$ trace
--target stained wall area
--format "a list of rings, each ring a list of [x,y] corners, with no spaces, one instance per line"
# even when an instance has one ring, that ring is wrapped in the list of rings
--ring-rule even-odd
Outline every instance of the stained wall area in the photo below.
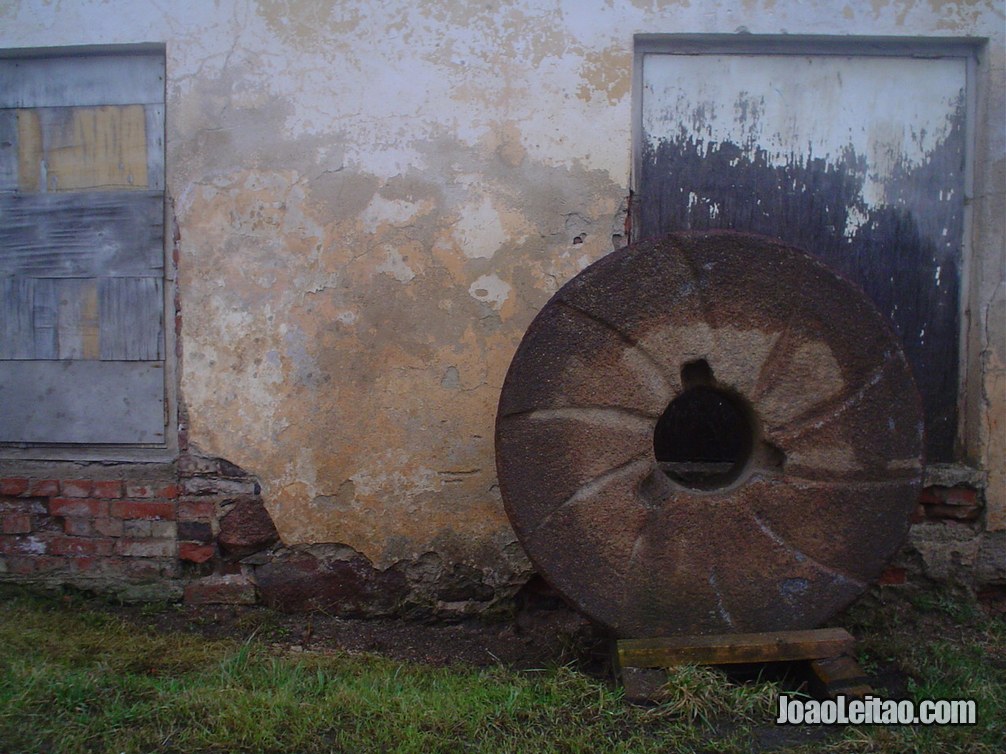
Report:
[[[552,293],[584,267],[630,240],[633,134],[634,34],[761,34],[980,38],[971,187],[962,278],[961,390],[954,462],[933,469],[912,538],[890,581],[916,575],[986,587],[1006,584],[1006,291],[1004,254],[1006,178],[1004,4],[999,0],[844,3],[790,0],[581,2],[532,0],[478,3],[349,0],[336,3],[279,0],[158,3],[27,0],[0,4],[0,49],[163,42],[166,61],[165,133],[169,301],[178,314],[174,333],[178,456],[147,465],[2,461],[4,521],[0,568],[10,578],[68,581],[143,593],[182,593],[196,600],[264,600],[282,607],[309,607],[310,584],[327,583],[330,604],[364,612],[391,612],[408,605],[435,611],[475,612],[506,599],[532,574],[503,511],[494,469],[493,426],[503,375],[527,326]]]

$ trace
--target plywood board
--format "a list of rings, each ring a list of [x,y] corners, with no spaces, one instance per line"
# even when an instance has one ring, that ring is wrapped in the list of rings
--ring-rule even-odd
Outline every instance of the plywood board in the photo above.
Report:
[[[12,191],[18,187],[18,146],[17,115],[15,110],[0,110],[0,191]]]
[[[56,327],[57,333],[57,359],[97,360],[100,354],[98,306],[98,281],[94,279],[65,278],[54,280],[58,310]]]
[[[0,273],[53,277],[142,276],[163,270],[163,194],[157,191],[131,192],[82,192],[32,195],[0,194]]]
[[[163,105],[148,105],[144,107],[146,124],[147,162],[147,186],[151,189],[164,189],[165,171],[165,109]]]
[[[161,280],[156,278],[105,278],[100,281],[100,359],[107,360],[149,361],[163,359],[163,296]]]
[[[25,192],[44,191],[111,190],[146,189],[148,185],[147,113],[142,105],[122,106],[43,108],[17,111],[20,190]]]
[[[33,283],[31,279],[9,276],[0,277],[0,360],[19,359],[29,359],[34,358],[35,351],[32,319]]]
[[[164,55],[149,55],[94,55],[0,59],[0,108],[21,108],[137,104],[164,104]]]
[[[55,279],[31,279],[31,331],[30,338],[33,347],[32,359],[51,360],[58,358],[58,336],[59,302]]]
[[[98,281],[94,279],[39,279],[16,277],[3,278],[1,289],[4,297],[0,303],[1,327],[4,339],[0,347],[0,359],[99,359]]]
[[[106,444],[163,444],[165,436],[164,403],[164,371],[162,362],[38,361],[0,361],[0,442],[11,443]]]
[[[163,359],[163,282],[158,278],[31,278],[7,276],[0,279],[0,359],[95,359],[125,361],[150,361]]]
[[[786,661],[834,657],[852,649],[854,645],[854,638],[842,628],[819,629],[740,634],[665,637],[648,639],[625,639],[617,642],[617,656],[620,667],[654,668],[675,666],[685,664],[732,664]]]
[[[42,141],[42,131],[38,110],[21,110],[15,112],[17,127],[17,146],[16,157],[18,176],[18,187],[20,191],[32,193],[42,191],[46,184],[46,167],[44,161],[44,149]]]

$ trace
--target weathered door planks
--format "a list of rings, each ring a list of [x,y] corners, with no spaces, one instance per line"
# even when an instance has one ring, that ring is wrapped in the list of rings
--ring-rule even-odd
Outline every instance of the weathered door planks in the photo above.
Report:
[[[163,359],[163,302],[162,281],[157,278],[117,278],[101,278],[99,289],[100,297],[100,359],[105,360],[130,361],[151,361]]]
[[[163,194],[157,191],[95,191],[52,194],[0,194],[0,273],[55,277],[112,276],[142,276],[163,271]]]
[[[53,57],[37,57],[0,59],[0,108],[26,108],[45,107],[150,104],[163,105],[165,64],[162,54],[139,54],[135,55],[100,55]]]
[[[26,192],[37,191],[112,190],[144,189],[148,187],[148,154],[146,129],[147,117],[142,105],[121,106],[42,108],[17,110],[19,189]]]
[[[73,360],[96,360],[100,354],[98,316],[98,288],[96,279],[82,279],[62,278],[53,281],[56,294],[57,310],[56,335],[57,343],[57,358]]]
[[[21,359],[30,359],[35,358],[33,303],[34,299],[34,281],[30,278],[7,276],[1,276],[0,281],[0,360]]]
[[[967,66],[966,54],[914,56],[780,54],[778,46],[761,54],[688,54],[646,53],[642,55],[641,141],[638,159],[638,231],[641,238],[678,230],[726,228],[766,234],[805,249],[858,284],[889,319],[901,339],[925,404],[929,460],[952,460],[956,435],[960,314],[960,280],[964,241]]]
[[[17,111],[10,109],[0,109],[0,192],[17,190],[19,184]]]
[[[55,444],[159,444],[164,442],[164,371],[162,362],[42,361],[5,362],[0,385],[0,442]]]
[[[0,443],[35,444],[161,444],[165,443],[163,190],[164,186],[164,62],[162,54],[0,58],[0,295]]]
[[[3,298],[0,320],[3,326],[3,338],[0,342],[0,360],[33,360],[74,359],[117,361],[151,361],[163,359],[162,280],[155,278],[36,278],[4,277],[0,281]]]

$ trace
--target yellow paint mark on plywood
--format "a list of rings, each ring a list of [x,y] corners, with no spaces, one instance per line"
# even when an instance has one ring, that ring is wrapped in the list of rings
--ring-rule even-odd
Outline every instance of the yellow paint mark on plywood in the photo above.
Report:
[[[47,191],[145,189],[148,183],[146,117],[143,105],[69,108],[45,108],[18,111],[19,147],[19,182],[21,190],[26,192]]]
[[[100,359],[100,340],[98,279],[59,279],[57,283],[58,298],[57,331],[58,355],[59,359],[76,359],[95,360]]]
[[[40,121],[36,110],[18,110],[17,115],[18,137],[18,181],[21,191],[28,192],[36,192],[40,190],[42,185],[43,163],[43,151]]]
[[[97,280],[90,280],[84,291],[81,303],[81,317],[80,321],[82,358],[90,360],[99,360],[101,355],[100,346],[99,293]]]

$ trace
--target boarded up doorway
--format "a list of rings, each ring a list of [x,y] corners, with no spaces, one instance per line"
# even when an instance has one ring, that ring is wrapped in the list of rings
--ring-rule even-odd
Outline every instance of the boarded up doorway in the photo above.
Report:
[[[9,51],[0,56],[0,387],[0,442],[8,447],[164,446],[166,441],[164,290],[164,52],[147,46],[122,52]]]
[[[924,399],[929,461],[953,461],[957,434],[962,266],[964,262],[970,119],[976,48],[966,41],[793,39],[749,37],[645,37],[636,38],[636,237],[641,238],[678,230],[724,228],[761,233],[801,247],[860,286],[896,328]]]

